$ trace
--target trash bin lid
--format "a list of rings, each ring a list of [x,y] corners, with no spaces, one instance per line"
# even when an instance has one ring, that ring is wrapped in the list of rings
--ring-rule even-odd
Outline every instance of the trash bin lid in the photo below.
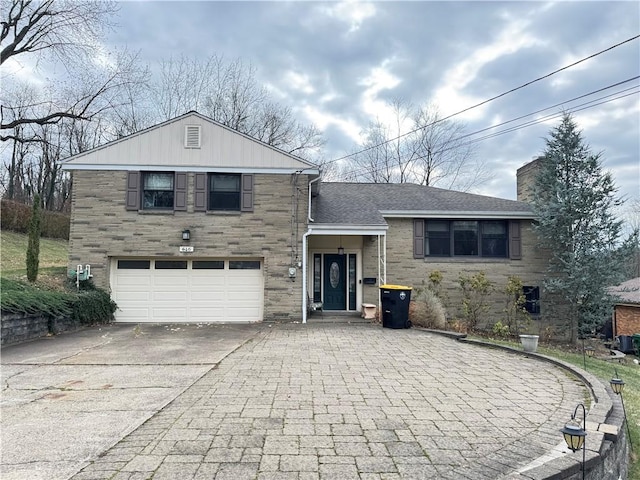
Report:
[[[388,284],[384,284],[379,287],[380,289],[395,290],[412,290],[412,287],[399,285]]]

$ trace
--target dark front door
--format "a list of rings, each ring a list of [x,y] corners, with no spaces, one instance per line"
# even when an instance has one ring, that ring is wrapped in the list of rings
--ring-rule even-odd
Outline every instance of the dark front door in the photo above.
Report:
[[[346,310],[346,255],[324,254],[324,295],[323,306],[324,310]]]

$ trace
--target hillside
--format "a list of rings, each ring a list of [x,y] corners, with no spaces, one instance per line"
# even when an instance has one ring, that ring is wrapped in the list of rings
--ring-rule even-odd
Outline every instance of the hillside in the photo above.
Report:
[[[28,235],[3,230],[0,233],[1,262],[0,267],[0,273],[3,277],[20,278],[26,275],[26,254],[28,242]],[[56,239],[41,238],[40,243],[40,274],[45,275],[66,275],[67,262],[68,256],[68,241]]]

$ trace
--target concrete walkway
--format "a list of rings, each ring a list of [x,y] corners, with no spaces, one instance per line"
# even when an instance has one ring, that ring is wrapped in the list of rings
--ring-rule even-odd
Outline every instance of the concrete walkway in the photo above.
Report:
[[[566,423],[574,407],[588,395],[586,388],[564,371],[549,364],[501,351],[465,344],[417,330],[391,330],[372,325],[327,324],[277,325],[264,329],[250,342],[232,353],[168,405],[73,477],[77,480],[113,478],[119,480],[214,479],[496,479],[511,474],[563,443],[559,430]]]

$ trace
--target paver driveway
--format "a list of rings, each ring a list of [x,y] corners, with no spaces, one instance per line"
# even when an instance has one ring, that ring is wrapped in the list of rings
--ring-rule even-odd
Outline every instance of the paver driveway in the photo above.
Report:
[[[72,478],[77,479],[267,479],[495,479],[516,471],[563,442],[559,433],[575,405],[585,399],[586,388],[557,367],[525,357],[466,344],[417,330],[390,330],[371,325],[291,324],[273,326],[233,353],[152,418]]]

